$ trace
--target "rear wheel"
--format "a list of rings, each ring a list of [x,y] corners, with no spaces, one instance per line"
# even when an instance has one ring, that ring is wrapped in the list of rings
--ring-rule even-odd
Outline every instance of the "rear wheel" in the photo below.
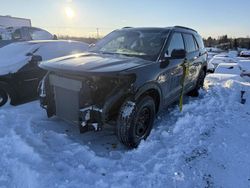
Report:
[[[198,97],[199,95],[199,89],[203,88],[205,78],[206,74],[205,70],[201,70],[201,71],[198,78],[195,88],[188,93],[188,95],[194,97]]]
[[[141,99],[138,102],[134,103],[130,101],[126,101],[121,107],[117,123],[117,135],[120,142],[129,147],[136,147],[140,144],[141,140],[145,140],[147,138],[151,131],[154,122],[155,116],[155,104],[154,100],[150,97],[146,96]]]
[[[1,89],[0,90],[0,107],[5,105],[7,103],[8,99],[8,94],[5,90]]]

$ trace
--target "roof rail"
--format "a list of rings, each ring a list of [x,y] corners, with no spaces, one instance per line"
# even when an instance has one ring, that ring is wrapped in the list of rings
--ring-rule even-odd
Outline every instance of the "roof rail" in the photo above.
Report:
[[[174,28],[177,28],[190,30],[195,32],[198,33],[196,30],[186,27],[182,26],[174,26]]]
[[[132,28],[134,27],[127,26],[122,28],[123,29],[127,29]]]

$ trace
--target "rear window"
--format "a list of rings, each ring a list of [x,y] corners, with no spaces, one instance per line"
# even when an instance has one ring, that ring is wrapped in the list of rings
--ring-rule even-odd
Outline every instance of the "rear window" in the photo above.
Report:
[[[33,40],[49,40],[53,39],[53,35],[48,32],[47,31],[35,28],[29,28],[29,32],[32,39]]]
[[[200,49],[201,49],[205,48],[203,40],[201,36],[197,35],[195,35],[195,38],[198,44],[199,48]]]
[[[195,41],[194,40],[193,36],[190,34],[183,34],[184,39],[186,47],[186,51],[189,52],[193,52],[197,50],[197,45]]]

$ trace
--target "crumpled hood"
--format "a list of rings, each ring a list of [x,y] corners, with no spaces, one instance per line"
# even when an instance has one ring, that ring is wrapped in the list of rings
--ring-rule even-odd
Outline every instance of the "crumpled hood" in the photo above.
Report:
[[[115,73],[133,68],[140,66],[144,66],[146,64],[152,63],[152,62],[144,60],[137,58],[128,57],[117,55],[108,55],[92,53],[81,53],[83,54],[79,54],[58,58],[48,61],[41,62],[39,66],[42,68],[50,71],[70,73],[70,74],[93,73]]]

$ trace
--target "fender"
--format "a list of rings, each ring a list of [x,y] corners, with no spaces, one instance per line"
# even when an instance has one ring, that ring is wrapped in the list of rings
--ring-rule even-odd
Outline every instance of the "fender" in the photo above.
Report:
[[[157,91],[160,97],[159,106],[159,110],[161,109],[163,105],[162,100],[163,102],[163,94],[160,86],[159,83],[155,82],[147,82],[147,83],[140,87],[137,91],[135,95],[135,100],[137,100],[145,93],[150,90],[152,90],[152,89]]]

